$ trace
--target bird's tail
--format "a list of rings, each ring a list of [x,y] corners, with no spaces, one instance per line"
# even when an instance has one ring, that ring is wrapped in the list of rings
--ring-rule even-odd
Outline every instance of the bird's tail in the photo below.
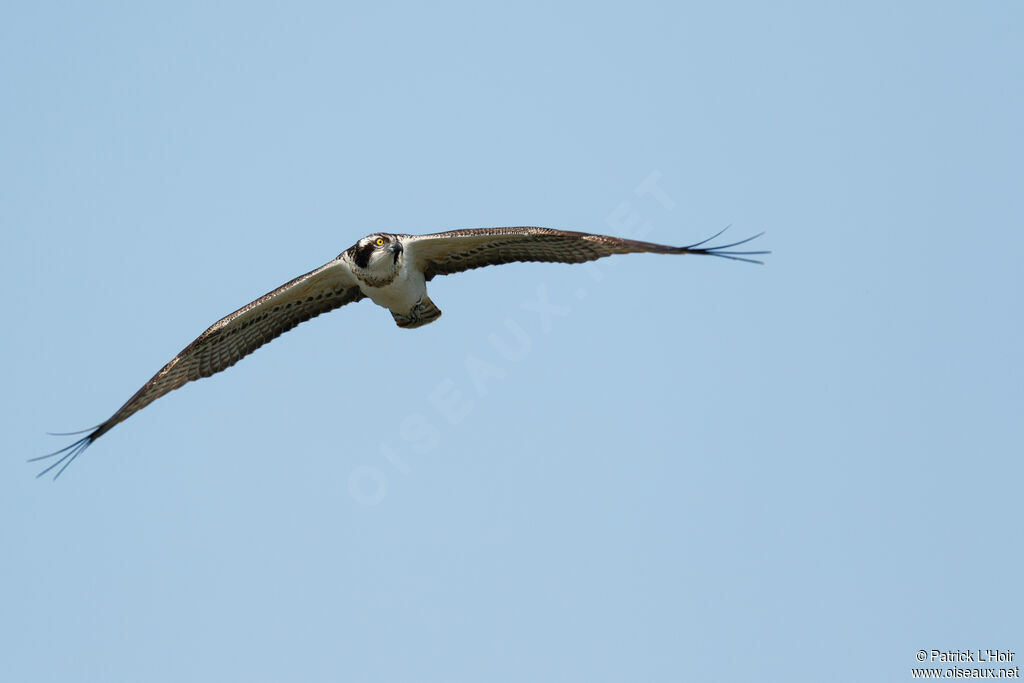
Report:
[[[393,318],[398,326],[404,328],[416,328],[431,323],[440,317],[442,313],[438,307],[432,302],[428,296],[424,296],[421,301],[414,305],[407,314],[399,314],[392,311]]]

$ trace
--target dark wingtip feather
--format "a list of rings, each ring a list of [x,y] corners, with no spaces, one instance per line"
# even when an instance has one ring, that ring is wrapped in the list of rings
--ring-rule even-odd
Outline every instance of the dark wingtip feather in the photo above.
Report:
[[[724,233],[730,227],[728,226],[711,237],[696,243],[679,248],[681,252],[713,256],[739,261],[763,265],[763,261],[744,257],[750,256],[767,255],[772,252],[767,250],[759,251],[727,251],[730,249],[750,242],[765,234],[764,231],[742,240],[726,244],[708,247],[700,247]]]
[[[708,238],[696,243],[683,247],[686,249],[694,249],[715,239],[721,235],[731,227],[731,223],[721,230]]]
[[[68,466],[98,438],[101,427],[93,428],[88,435],[63,448],[48,454],[28,459],[27,462],[35,462],[59,456],[57,460],[36,475],[39,479],[54,469],[59,468],[53,478],[55,480],[61,475]]]
[[[96,430],[102,425],[96,425],[91,427],[71,432],[59,433],[50,432],[46,432],[47,435],[54,436],[70,436],[74,435],[83,434],[87,432],[91,432]]]

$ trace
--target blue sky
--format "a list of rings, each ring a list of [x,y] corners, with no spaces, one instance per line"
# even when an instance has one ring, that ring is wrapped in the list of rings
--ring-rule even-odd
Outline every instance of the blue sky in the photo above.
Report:
[[[1022,11],[1017,3],[984,3],[402,4],[25,3],[0,9],[0,198],[7,324],[0,342],[4,437],[0,500],[0,658],[11,681],[341,680],[364,681],[909,680],[917,649],[1024,649],[1021,594],[1022,234]],[[713,259],[628,255],[587,267],[522,263],[434,280],[429,291],[445,316],[422,330],[398,330],[387,312],[365,301],[304,324],[224,373],[173,392],[104,436],[54,484],[23,461],[68,443],[44,434],[98,424],[212,321],[334,256],[370,231],[421,232],[491,225],[543,225],[687,244],[731,224],[736,238],[764,231],[765,267]]]

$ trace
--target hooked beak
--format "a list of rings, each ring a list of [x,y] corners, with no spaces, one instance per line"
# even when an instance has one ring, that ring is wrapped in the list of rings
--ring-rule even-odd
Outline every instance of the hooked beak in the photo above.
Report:
[[[393,259],[394,263],[398,263],[397,262],[399,255],[403,253],[404,249],[403,245],[399,242],[395,241],[390,244],[387,248],[388,251],[392,252],[394,256]]]

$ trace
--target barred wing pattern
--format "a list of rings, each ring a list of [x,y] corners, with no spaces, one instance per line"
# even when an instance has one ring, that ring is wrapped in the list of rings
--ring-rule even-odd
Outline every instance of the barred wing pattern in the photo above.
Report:
[[[683,247],[677,247],[595,234],[535,227],[502,227],[451,231],[427,235],[408,237],[410,246],[414,249],[418,267],[423,270],[428,281],[437,275],[444,275],[492,265],[526,261],[580,263],[616,254],[644,252],[667,254],[691,254],[715,256],[749,262],[762,263],[746,256],[766,254],[766,251],[729,251],[734,247],[750,242],[761,234],[740,241],[715,247],[701,247],[722,234],[724,230],[701,242]]]
[[[370,287],[388,295],[373,300],[386,308],[408,295],[414,312],[431,303],[416,270],[428,281],[434,277],[492,265],[526,261],[581,263],[616,254],[644,252],[664,254],[695,254],[758,263],[752,256],[770,253],[766,251],[737,251],[733,249],[761,235],[726,244],[705,247],[724,232],[689,246],[677,247],[602,235],[536,227],[506,227],[451,231],[419,236],[378,233],[368,236],[329,263],[291,281],[215,323],[174,358],[106,421],[84,432],[85,436],[67,447],[29,461],[56,458],[38,477],[56,469],[55,479],[96,439],[157,399],[187,383],[220,372],[268,342],[310,318],[365,297],[355,274],[367,267],[369,255],[377,248],[389,250],[391,274]],[[429,319],[416,319],[420,325],[429,322],[440,314],[434,306],[435,315]],[[407,316],[392,310],[400,326]],[[405,252],[406,258],[399,267],[399,255]],[[399,268],[404,269],[403,278],[397,280]]]
[[[35,461],[61,456],[37,476],[41,476],[59,467],[55,477],[60,475],[74,459],[94,441],[119,423],[159,398],[191,381],[210,376],[231,366],[263,345],[305,321],[344,305],[364,298],[355,278],[340,257],[321,267],[294,279],[216,322],[171,360],[106,421],[88,431],[85,437],[58,451],[31,460]]]

